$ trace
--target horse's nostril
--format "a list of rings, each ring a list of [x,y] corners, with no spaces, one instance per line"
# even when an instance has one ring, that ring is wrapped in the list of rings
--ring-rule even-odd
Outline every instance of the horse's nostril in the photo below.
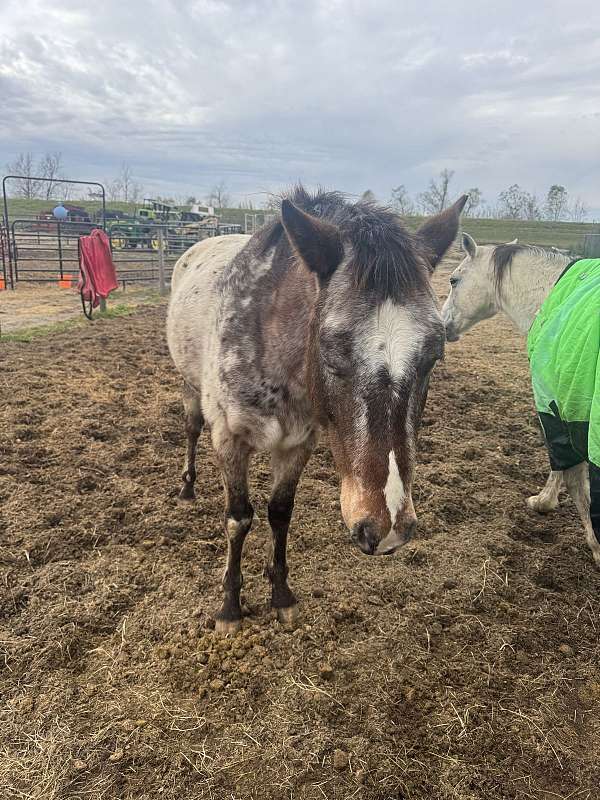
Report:
[[[375,531],[369,522],[362,522],[355,525],[352,531],[352,537],[362,552],[368,555],[372,555],[374,554],[379,542]]]

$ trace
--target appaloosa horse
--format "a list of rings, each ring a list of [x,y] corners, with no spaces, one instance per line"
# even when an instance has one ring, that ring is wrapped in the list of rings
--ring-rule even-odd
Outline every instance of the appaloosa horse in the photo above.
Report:
[[[459,218],[466,196],[411,235],[396,214],[369,201],[347,202],[340,194],[321,192],[311,196],[301,186],[282,202],[280,218],[250,237],[238,235],[205,240],[189,249],[175,266],[167,326],[168,342],[174,363],[183,377],[188,449],[181,498],[194,497],[196,442],[204,424],[208,425],[225,489],[225,524],[228,547],[223,604],[217,615],[216,630],[233,633],[240,625],[241,551],[254,515],[248,495],[247,472],[252,452],[270,452],[274,481],[267,512],[273,536],[273,553],[266,571],[272,583],[272,605],[283,623],[296,617],[296,600],[287,583],[286,544],[297,483],[322,430],[327,432],[341,482],[341,513],[355,543],[367,555],[391,553],[411,536],[417,522],[411,496],[417,432],[427,393],[430,372],[444,350],[444,329],[430,285],[430,274],[458,233]]]
[[[479,246],[469,234],[463,233],[462,244],[466,257],[450,277],[451,290],[442,310],[448,341],[452,342],[478,322],[502,310],[524,335],[529,332],[528,345],[536,405],[550,457],[551,471],[546,484],[539,494],[528,498],[528,507],[543,514],[557,508],[561,488],[565,485],[577,508],[584,526],[586,539],[596,563],[600,568],[600,465],[592,463],[598,459],[600,437],[598,382],[598,299],[600,295],[600,264],[588,259],[574,260],[560,251],[518,244],[517,240],[503,245]],[[577,382],[585,382],[587,372],[591,380],[581,389]],[[569,333],[569,328],[576,328],[576,342]],[[554,295],[551,309],[546,302]],[[547,339],[540,341],[542,328]]]

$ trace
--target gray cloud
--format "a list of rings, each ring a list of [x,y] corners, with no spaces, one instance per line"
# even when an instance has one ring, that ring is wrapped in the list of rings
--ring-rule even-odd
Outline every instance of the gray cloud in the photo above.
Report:
[[[369,186],[384,200],[399,182],[418,192],[434,172],[447,166],[456,170],[455,191],[479,184],[488,200],[513,181],[542,194],[552,182],[561,182],[600,213],[600,10],[595,2],[521,2],[502,0],[494,4],[414,2],[323,0],[300,4],[207,0],[159,2],[107,0],[92,13],[40,0],[9,0],[0,20],[0,164],[22,150],[61,149],[73,177],[112,177],[123,160],[131,163],[138,180],[154,190],[202,193],[223,177],[236,196],[280,187],[298,179],[359,193]]]

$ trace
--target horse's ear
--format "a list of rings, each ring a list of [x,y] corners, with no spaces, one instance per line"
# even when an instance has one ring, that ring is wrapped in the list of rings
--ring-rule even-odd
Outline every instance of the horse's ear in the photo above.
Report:
[[[472,259],[476,258],[477,250],[477,244],[475,240],[467,233],[463,232],[461,241],[462,247],[466,254]]]
[[[460,215],[468,199],[468,195],[464,194],[452,206],[428,220],[418,229],[417,234],[428,248],[430,266],[432,273],[439,262],[455,239],[459,230]]]
[[[309,269],[317,275],[320,281],[327,280],[335,270],[343,258],[343,247],[340,234],[337,227],[328,222],[316,218],[304,212],[288,200],[283,199],[281,209],[282,222],[291,244]]]

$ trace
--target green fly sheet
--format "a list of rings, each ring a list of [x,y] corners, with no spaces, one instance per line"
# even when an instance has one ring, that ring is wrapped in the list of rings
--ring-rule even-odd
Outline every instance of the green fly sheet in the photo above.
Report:
[[[589,465],[590,497],[590,518],[596,539],[600,542],[600,259],[581,259],[569,264],[543,304],[530,329],[527,341],[535,403],[544,433],[553,470],[564,470],[586,461]]]
[[[546,434],[553,468],[566,469],[584,460],[600,466],[600,259],[581,259],[571,264],[557,282],[543,304],[531,327],[527,342],[535,403]]]

